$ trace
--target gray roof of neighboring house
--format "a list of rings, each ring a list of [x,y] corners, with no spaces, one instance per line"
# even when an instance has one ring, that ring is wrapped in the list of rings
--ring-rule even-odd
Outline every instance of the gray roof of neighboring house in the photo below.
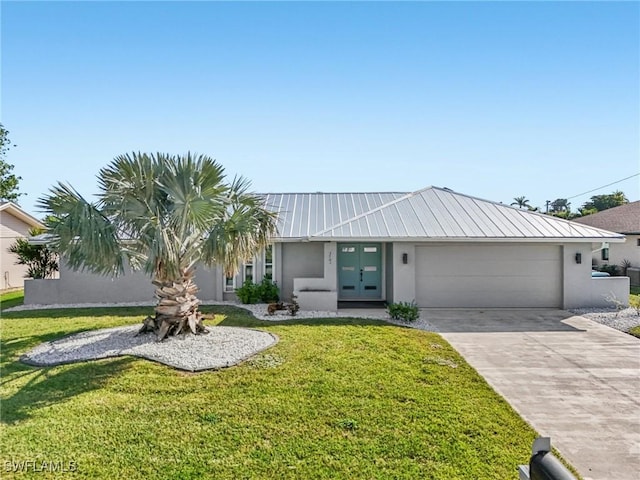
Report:
[[[640,234],[640,201],[636,201],[612,208],[593,214],[576,219],[573,221],[586,225],[624,234]]]
[[[433,240],[489,240],[493,239],[521,241],[583,241],[588,240],[605,241],[623,241],[623,235],[571,222],[556,217],[528,211],[434,187],[429,187],[412,193],[295,193],[265,194],[266,205],[279,213],[279,239],[338,240],[360,239]]]

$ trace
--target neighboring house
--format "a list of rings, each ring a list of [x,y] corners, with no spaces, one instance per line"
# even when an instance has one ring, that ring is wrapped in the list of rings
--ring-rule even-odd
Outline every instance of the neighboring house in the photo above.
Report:
[[[29,230],[35,227],[43,228],[43,224],[35,218],[27,213],[14,203],[8,202],[2,202],[0,205],[0,268],[2,272],[2,290],[6,289],[19,287],[23,287],[25,276],[27,272],[27,267],[23,265],[16,265],[18,259],[16,255],[8,251],[9,247],[19,238],[25,238],[29,237]]]
[[[623,235],[457,193],[447,189],[430,187],[413,193],[292,193],[264,195],[266,205],[278,213],[278,234],[269,248],[259,256],[242,264],[236,278],[225,278],[220,268],[199,270],[196,280],[200,288],[200,298],[207,300],[225,300],[234,298],[233,291],[249,278],[256,282],[267,276],[278,282],[284,299],[290,299],[294,293],[303,309],[334,310],[351,302],[415,302],[421,307],[469,307],[473,308],[532,307],[566,308],[606,305],[604,296],[612,292],[620,299],[628,298],[629,280],[625,277],[591,279],[592,242],[624,243]],[[115,280],[69,271],[63,263],[59,280],[34,280],[27,283],[25,303],[61,303],[153,300],[150,281],[137,272]]]
[[[594,245],[593,262],[597,265],[622,265],[625,260],[629,261],[633,267],[640,268],[640,201],[636,201],[589,215],[575,219],[574,222],[626,235],[625,243],[612,244],[604,248],[599,244]]]

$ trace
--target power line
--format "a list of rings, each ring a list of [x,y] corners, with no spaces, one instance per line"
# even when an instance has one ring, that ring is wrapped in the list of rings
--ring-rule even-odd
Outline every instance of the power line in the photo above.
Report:
[[[566,200],[572,199],[590,193],[594,192],[607,187],[613,185],[640,175],[640,172],[633,175],[626,177],[622,179],[594,189],[569,197]]]

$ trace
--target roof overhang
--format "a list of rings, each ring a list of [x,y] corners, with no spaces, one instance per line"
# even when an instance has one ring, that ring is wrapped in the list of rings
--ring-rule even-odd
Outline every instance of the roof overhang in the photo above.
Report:
[[[611,243],[625,243],[625,236],[615,236],[617,237],[571,238],[541,238],[539,237],[513,238],[494,237],[496,238],[482,237],[431,237],[427,238],[421,237],[401,237],[397,238],[387,237],[328,237],[282,238],[274,237],[273,241],[277,243],[326,242],[343,242],[347,243],[352,242],[364,243],[368,242],[387,243],[441,243],[445,242],[454,243],[524,243],[528,244],[535,243],[557,244],[572,243],[601,243],[604,241]]]
[[[6,212],[17,218],[32,227],[44,228],[44,225],[37,219],[23,210],[18,206],[12,202],[8,202],[0,205],[0,212]]]

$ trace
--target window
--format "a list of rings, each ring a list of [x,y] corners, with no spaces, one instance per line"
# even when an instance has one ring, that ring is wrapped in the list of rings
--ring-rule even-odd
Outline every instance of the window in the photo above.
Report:
[[[244,264],[243,271],[244,282],[249,281],[253,282],[254,281],[253,268],[253,259],[248,259]]]
[[[273,245],[269,245],[265,247],[264,258],[264,278],[271,280],[273,279]]]
[[[609,248],[603,248],[601,251],[601,259],[604,261],[608,261],[609,259]]]
[[[235,289],[235,276],[231,276],[229,277],[225,277],[224,291],[227,292],[233,292]]]
[[[640,238],[638,238],[637,241],[637,246],[640,246]]]

